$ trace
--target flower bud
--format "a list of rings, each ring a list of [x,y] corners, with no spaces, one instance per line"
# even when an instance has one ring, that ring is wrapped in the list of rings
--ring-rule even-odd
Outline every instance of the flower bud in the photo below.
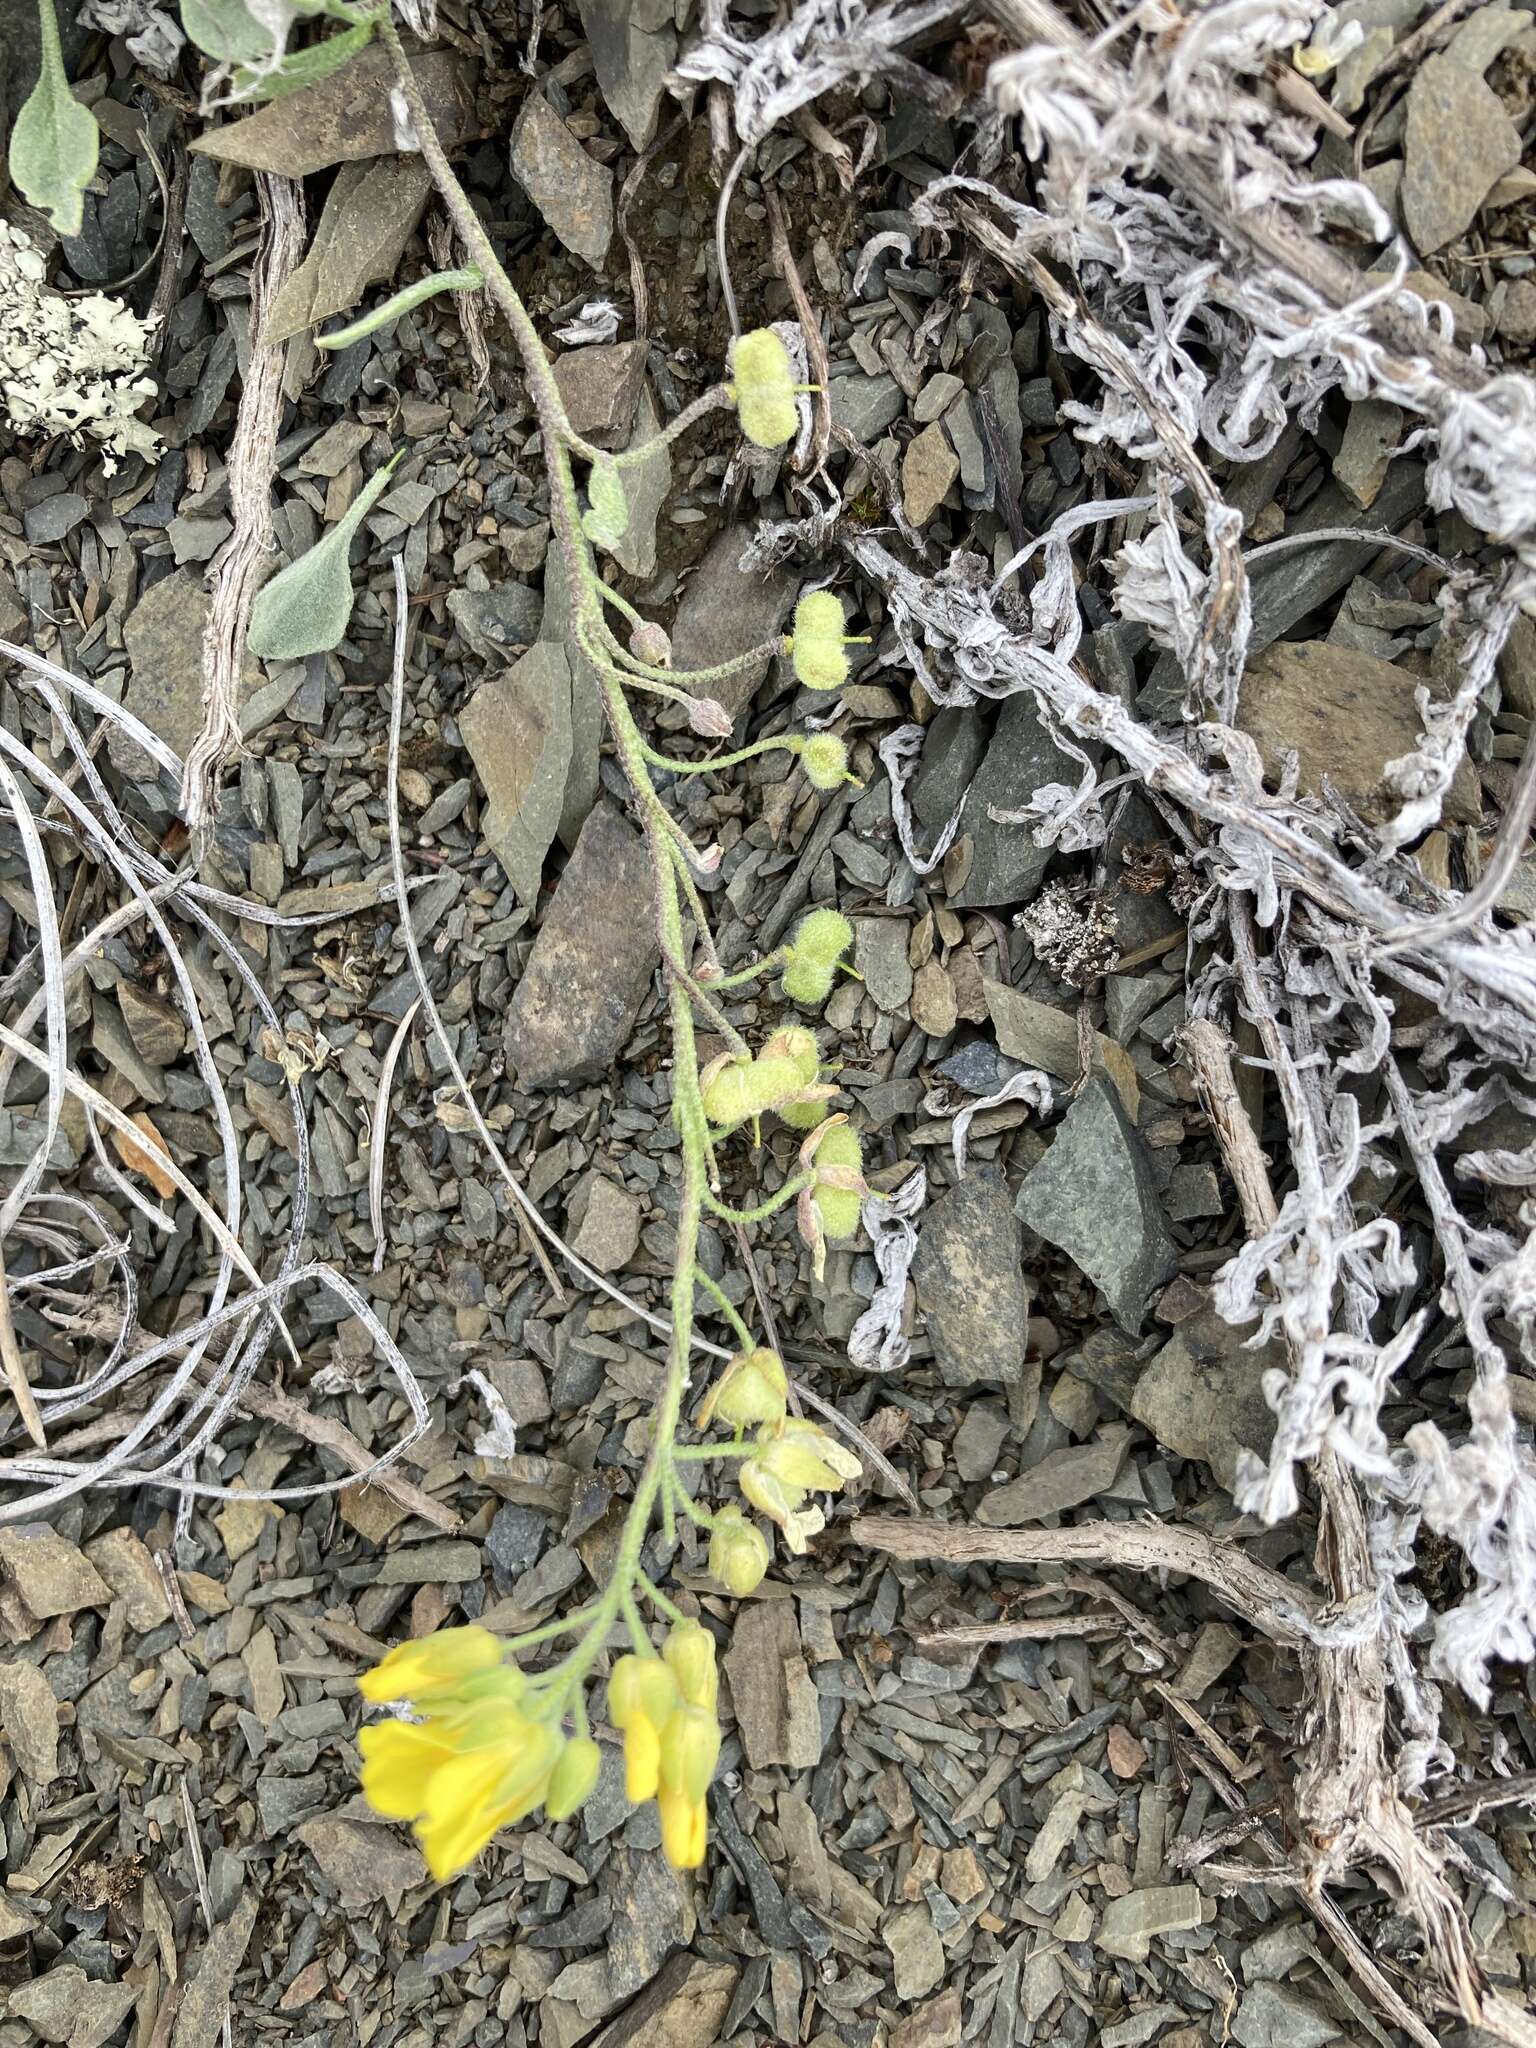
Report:
[[[657,1728],[667,1719],[678,1700],[676,1680],[668,1666],[658,1657],[626,1653],[617,1660],[609,1677],[607,1693],[609,1716],[614,1726],[624,1733],[639,1722],[648,1722]]]
[[[800,751],[800,760],[809,781],[819,790],[831,791],[849,780],[847,748],[841,739],[831,733],[820,733],[808,737]]]
[[[793,366],[783,340],[769,329],[759,329],[737,337],[730,352],[731,388],[743,434],[758,447],[769,449],[782,447],[794,438],[798,425]]]
[[[662,1731],[660,1747],[660,1783],[669,1792],[702,1802],[712,1779],[720,1747],[720,1729],[713,1713],[704,1707],[683,1705],[674,1712]]]
[[[590,1737],[578,1735],[565,1744],[551,1776],[545,1802],[546,1813],[553,1820],[564,1820],[580,1808],[596,1786],[600,1768],[600,1749]]]
[[[714,1418],[735,1429],[782,1421],[787,1407],[787,1377],[780,1357],[765,1347],[761,1347],[733,1358],[710,1389],[698,1414],[698,1427],[705,1428]]]
[[[672,664],[671,640],[665,629],[657,622],[643,621],[632,629],[629,640],[629,650],[636,659],[652,667],[670,668]]]
[[[682,1698],[690,1707],[706,1709],[712,1714],[716,1703],[718,1687],[714,1640],[708,1629],[696,1620],[686,1620],[673,1625],[665,1641],[662,1656],[675,1677]]]
[[[770,1556],[767,1539],[733,1504],[717,1511],[708,1554],[708,1564],[711,1574],[731,1593],[739,1598],[754,1592],[767,1572]]]
[[[375,1704],[440,1698],[455,1693],[466,1681],[502,1663],[502,1645],[489,1630],[473,1625],[438,1630],[431,1635],[402,1643],[387,1654],[375,1668],[361,1675],[357,1685],[365,1698]]]
[[[710,738],[729,739],[733,732],[733,723],[730,714],[718,700],[712,697],[690,697],[688,711],[688,722],[691,730],[698,735]]]

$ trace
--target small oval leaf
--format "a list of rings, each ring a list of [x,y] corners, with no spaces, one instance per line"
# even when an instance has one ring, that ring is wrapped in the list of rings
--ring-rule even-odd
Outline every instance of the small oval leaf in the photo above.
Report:
[[[262,587],[253,603],[247,640],[250,651],[265,661],[296,659],[333,649],[344,638],[355,600],[348,557],[350,541],[364,517],[382,493],[405,450],[399,452],[367,481],[352,504],[327,535]]]
[[[280,48],[272,30],[256,19],[241,0],[181,0],[180,17],[185,34],[205,55],[217,62],[252,67],[270,66]]]
[[[479,267],[471,263],[460,268],[433,273],[401,289],[382,305],[339,330],[314,337],[316,345],[323,349],[344,348],[385,326],[440,292],[477,289],[484,285],[484,277]]]
[[[98,166],[99,130],[94,116],[72,96],[65,71],[53,0],[38,0],[41,58],[37,82],[16,117],[11,136],[8,161],[11,178],[29,204],[46,211],[54,228],[64,237],[79,234],[83,217],[83,192]]]
[[[370,18],[307,48],[289,53],[276,69],[260,73],[238,68],[232,81],[236,98],[273,101],[319,83],[363,50],[373,38],[376,20]]]

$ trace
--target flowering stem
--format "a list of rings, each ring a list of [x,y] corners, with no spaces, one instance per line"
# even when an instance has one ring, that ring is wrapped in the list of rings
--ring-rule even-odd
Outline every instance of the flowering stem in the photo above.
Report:
[[[713,1298],[741,1344],[744,1350],[752,1350],[754,1339],[742,1318],[723,1290],[701,1266],[695,1276],[698,1284]]]

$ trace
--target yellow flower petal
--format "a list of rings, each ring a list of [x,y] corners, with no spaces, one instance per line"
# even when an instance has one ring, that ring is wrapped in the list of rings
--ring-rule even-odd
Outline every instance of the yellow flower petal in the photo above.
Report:
[[[439,1630],[434,1634],[398,1645],[373,1669],[358,1679],[359,1690],[372,1703],[414,1701],[452,1692],[464,1680],[489,1670],[502,1661],[502,1648],[496,1637],[478,1625]]]
[[[707,1841],[708,1824],[706,1802],[663,1790],[658,1797],[663,1849],[668,1862],[676,1869],[694,1869],[703,1862]]]
[[[497,1793],[505,1771],[505,1759],[490,1749],[451,1759],[436,1771],[427,1785],[427,1806],[415,1834],[433,1876],[441,1883],[467,1867],[512,1815],[506,1802],[498,1800]]]
[[[392,1721],[360,1730],[359,1747],[362,1756],[361,1789],[369,1805],[383,1817],[395,1820],[413,1820],[425,1809],[427,1780],[455,1754],[453,1748],[433,1727]]]
[[[720,1748],[720,1729],[712,1713],[701,1707],[687,1705],[678,1708],[663,1728],[660,1743],[660,1782],[666,1792],[702,1802],[712,1779]]]
[[[626,1795],[632,1803],[638,1804],[655,1796],[659,1784],[660,1738],[656,1726],[647,1718],[637,1717],[624,1732],[624,1749],[626,1768]]]

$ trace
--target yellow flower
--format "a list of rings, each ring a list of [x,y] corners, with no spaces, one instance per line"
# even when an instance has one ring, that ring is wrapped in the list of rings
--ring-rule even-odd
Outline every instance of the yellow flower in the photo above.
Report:
[[[770,1560],[768,1543],[762,1532],[747,1520],[735,1505],[727,1505],[716,1513],[708,1555],[710,1573],[732,1594],[742,1597],[754,1592],[765,1576]]]
[[[763,1346],[735,1356],[709,1389],[697,1415],[698,1428],[706,1428],[715,1417],[734,1429],[777,1422],[785,1416],[788,1384],[784,1366],[776,1354]]]
[[[764,1429],[758,1432],[758,1450],[741,1465],[740,1486],[749,1501],[780,1527],[792,1552],[804,1553],[808,1540],[826,1525],[820,1508],[805,1505],[808,1493],[814,1490],[836,1491],[862,1470],[860,1461],[815,1424],[802,1418],[788,1418],[776,1434]]]
[[[786,1486],[754,1458],[743,1462],[739,1477],[742,1491],[752,1505],[780,1527],[791,1552],[803,1555],[811,1537],[819,1533],[826,1524],[820,1508],[805,1506],[806,1490],[797,1486]]]
[[[673,1868],[681,1870],[698,1868],[703,1862],[708,1832],[707,1806],[703,1799],[691,1799],[685,1794],[671,1792],[664,1788],[657,1794],[664,1854]]]
[[[425,1809],[427,1783],[433,1773],[456,1754],[452,1741],[434,1726],[392,1720],[360,1730],[359,1747],[363,1760],[360,1784],[367,1803],[385,1819],[412,1821]]]
[[[519,1718],[520,1728],[503,1727],[500,1738],[468,1750],[440,1766],[427,1783],[425,1810],[414,1830],[432,1876],[442,1883],[469,1865],[501,1828],[525,1817],[545,1797],[561,1741],[549,1724]]]
[[[718,1677],[713,1636],[699,1621],[688,1619],[673,1625],[663,1646],[663,1658],[674,1676],[682,1699],[690,1706],[714,1712],[718,1694]]]
[[[374,1704],[427,1700],[455,1692],[468,1680],[502,1663],[502,1647],[495,1636],[477,1625],[438,1630],[429,1636],[399,1644],[357,1682],[364,1697]]]

